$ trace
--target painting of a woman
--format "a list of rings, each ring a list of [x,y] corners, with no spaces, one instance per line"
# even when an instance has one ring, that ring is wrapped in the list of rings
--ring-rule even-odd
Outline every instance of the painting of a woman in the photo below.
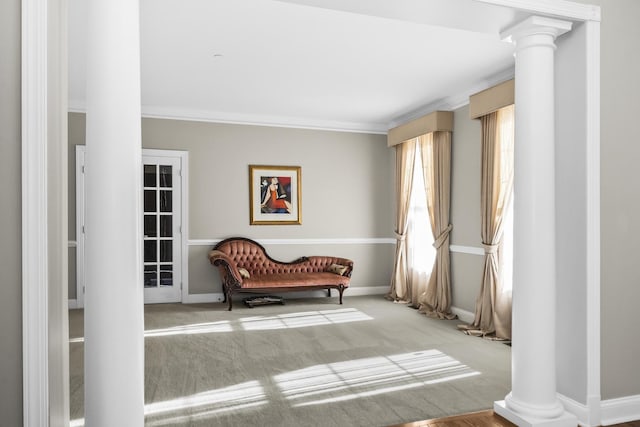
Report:
[[[261,180],[261,213],[291,213],[292,206],[290,202],[290,197],[288,192],[283,184],[278,177],[263,177]]]

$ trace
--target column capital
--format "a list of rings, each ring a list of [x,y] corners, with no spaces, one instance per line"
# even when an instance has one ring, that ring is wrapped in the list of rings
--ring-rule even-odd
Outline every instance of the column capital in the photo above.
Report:
[[[519,40],[525,37],[538,35],[551,36],[551,43],[559,36],[571,30],[572,26],[572,22],[533,15],[523,21],[508,28],[501,32],[500,36],[503,41],[509,42],[517,44]]]

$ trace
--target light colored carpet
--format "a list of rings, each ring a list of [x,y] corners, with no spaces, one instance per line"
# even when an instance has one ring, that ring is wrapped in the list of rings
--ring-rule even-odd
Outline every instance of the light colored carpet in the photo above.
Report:
[[[455,329],[459,322],[429,319],[408,307],[390,302],[380,296],[350,297],[346,294],[344,305],[337,305],[337,298],[295,300],[285,296],[286,304],[248,308],[238,303],[230,313],[223,304],[162,304],[145,306],[145,400],[146,426],[384,426],[493,408],[493,401],[503,399],[510,389],[510,348],[503,344],[465,335]],[[70,380],[72,425],[82,425],[83,407],[83,371],[82,310],[71,310],[70,315]]]

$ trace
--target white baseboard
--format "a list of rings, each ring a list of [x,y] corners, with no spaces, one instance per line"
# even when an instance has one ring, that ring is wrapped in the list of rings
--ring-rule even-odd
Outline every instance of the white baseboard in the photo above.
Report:
[[[182,303],[186,304],[205,303],[216,303],[224,301],[224,293],[204,293],[202,294],[189,294],[183,299]]]
[[[352,296],[380,295],[383,295],[389,292],[389,285],[385,286],[377,286],[355,287],[351,287],[345,290],[345,297]]]
[[[450,252],[455,253],[460,253],[484,256],[485,254],[484,248],[466,246],[460,245],[450,245]]]
[[[452,313],[457,315],[459,319],[465,322],[470,324],[473,323],[473,322],[475,318],[475,314],[471,312],[452,306],[451,309]]]
[[[604,426],[638,420],[640,419],[640,395],[634,395],[621,398],[605,400],[601,402],[601,424]]]
[[[387,286],[369,286],[365,287],[351,287],[345,290],[344,295],[345,299],[351,296],[380,295],[387,294],[389,287]],[[182,300],[186,304],[203,303],[213,303],[222,302],[224,298],[223,293],[204,293],[202,294],[190,294]],[[327,293],[326,290],[315,290],[313,291],[306,291],[296,292],[292,294],[296,298],[316,298],[327,297]],[[337,290],[332,290],[332,296],[338,296]],[[241,294],[243,299],[249,294]]]
[[[591,398],[589,405],[582,404],[562,394],[558,393],[557,396],[567,412],[571,413],[577,417],[579,425],[585,427],[595,427],[601,425],[600,418],[600,402],[598,397]]]
[[[216,303],[224,301],[224,293],[203,293],[201,294],[189,294],[183,299],[182,303],[186,304],[209,303]],[[367,286],[363,287],[350,287],[345,292],[345,298],[352,296],[379,295],[383,295],[387,293],[389,288],[388,286]],[[327,295],[326,290],[318,290],[316,291],[307,291],[297,292],[293,294],[297,298],[315,298],[326,297]],[[68,299],[68,309],[74,309],[78,308],[76,299]],[[338,294],[337,290],[332,290],[332,296],[337,296]],[[242,298],[246,297],[248,294],[243,294]]]

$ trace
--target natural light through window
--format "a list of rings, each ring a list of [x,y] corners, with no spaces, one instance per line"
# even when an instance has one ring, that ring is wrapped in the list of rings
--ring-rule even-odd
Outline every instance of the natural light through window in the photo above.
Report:
[[[151,337],[166,336],[179,335],[202,334],[228,332],[232,332],[232,327],[229,321],[220,321],[218,322],[212,322],[177,326],[166,328],[147,330],[145,332],[145,337]]]
[[[333,402],[355,399],[460,379],[481,374],[438,350],[426,350],[389,356],[381,356],[315,366],[275,376],[274,379],[286,399],[291,401],[294,407],[323,404]]]
[[[515,122],[514,115],[514,105],[503,108],[498,116],[499,124],[499,137],[501,154],[500,159],[500,174],[502,178],[501,185],[500,197],[510,199],[510,202],[505,206],[505,210],[503,222],[503,233],[501,261],[502,263],[502,293],[510,293],[512,289],[513,263],[513,211],[514,201],[513,184],[509,187],[508,183],[509,177],[513,177],[514,169],[514,126]]]
[[[354,308],[341,309],[291,313],[268,316],[259,316],[240,319],[240,323],[245,330],[266,330],[290,328],[297,328],[326,325],[371,320],[374,318]]]
[[[259,407],[267,403],[264,389],[258,381],[251,381],[220,389],[212,390],[170,400],[147,404],[144,408],[146,426],[155,426],[172,425],[190,422],[211,417],[221,413]],[[70,427],[84,427],[84,419],[71,420]]]
[[[408,233],[410,265],[412,270],[419,274],[430,274],[432,269],[436,254],[436,250],[433,246],[433,239],[428,210],[424,178],[422,157],[420,148],[420,144],[417,144],[413,181],[408,218]]]
[[[144,335],[145,338],[152,337],[158,337],[180,335],[203,334],[227,332],[231,332],[233,329],[231,323],[228,321],[220,321],[218,322],[201,323],[197,324],[181,325],[165,328],[145,330]],[[75,343],[84,342],[84,337],[80,337],[76,338],[71,338],[68,342]]]
[[[326,404],[422,387],[476,376],[482,374],[441,351],[434,349],[384,356],[371,357],[325,364],[317,365],[276,375],[271,377],[268,373],[265,377],[227,387],[210,390],[182,397],[146,404],[144,408],[146,426],[174,425],[215,418],[220,414],[236,411],[255,410],[272,402],[287,402],[292,407]],[[70,427],[84,427],[84,419],[71,420]],[[262,384],[275,384],[266,389]]]
[[[247,331],[264,330],[307,327],[373,320],[370,316],[354,308],[289,313],[269,316],[260,316],[241,318],[234,321],[223,321],[193,324],[146,330],[144,334],[145,338],[183,335],[221,333],[231,332],[238,329]],[[69,339],[69,343],[84,343],[84,337],[78,337]]]

